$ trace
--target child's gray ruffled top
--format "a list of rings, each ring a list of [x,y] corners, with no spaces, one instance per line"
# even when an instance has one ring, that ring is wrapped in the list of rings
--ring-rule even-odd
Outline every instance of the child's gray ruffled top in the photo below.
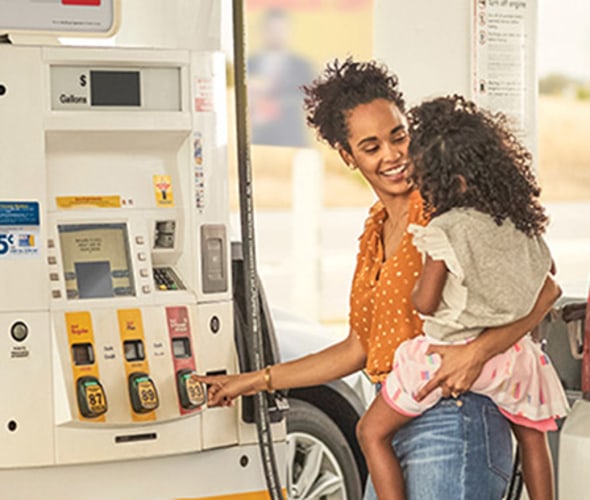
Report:
[[[442,299],[438,309],[432,316],[424,316],[424,334],[443,341],[459,341],[478,335],[484,328],[508,324],[527,315],[533,307],[552,265],[550,252],[543,238],[539,236],[530,237],[516,228],[508,218],[499,226],[490,216],[471,208],[457,208],[432,219],[427,226],[409,225],[409,232],[413,234],[414,245],[423,253],[427,253],[435,260],[443,260],[449,272],[442,294]]]

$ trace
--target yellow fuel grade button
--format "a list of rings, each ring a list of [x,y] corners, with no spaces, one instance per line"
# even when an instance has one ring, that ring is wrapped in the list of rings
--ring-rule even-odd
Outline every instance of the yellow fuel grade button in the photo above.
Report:
[[[146,413],[157,409],[159,405],[159,399],[155,383],[149,376],[148,374],[141,372],[134,372],[129,375],[129,391],[132,408],[137,413]]]
[[[97,378],[92,376],[86,376],[78,378],[77,382],[77,393],[79,409],[83,417],[88,418],[95,418],[107,412],[108,406],[105,391]]]

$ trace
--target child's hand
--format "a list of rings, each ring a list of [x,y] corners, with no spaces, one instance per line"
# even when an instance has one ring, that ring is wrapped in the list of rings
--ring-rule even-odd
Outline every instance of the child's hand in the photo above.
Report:
[[[457,397],[469,390],[481,372],[485,362],[478,353],[478,350],[473,348],[473,344],[464,344],[462,345],[430,345],[427,354],[438,354],[441,358],[441,364],[434,376],[417,394],[415,400],[420,401],[436,388],[441,387],[443,397]]]

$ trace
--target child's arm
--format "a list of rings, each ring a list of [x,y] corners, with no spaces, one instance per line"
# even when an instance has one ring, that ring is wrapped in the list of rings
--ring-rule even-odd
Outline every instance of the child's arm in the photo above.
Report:
[[[479,374],[485,362],[497,354],[505,351],[535,326],[541,322],[561,294],[561,290],[552,277],[548,276],[532,310],[527,316],[507,325],[486,329],[474,341],[464,345],[448,346],[430,346],[429,353],[438,353],[442,359],[441,366],[432,379],[417,394],[416,398],[419,402],[429,393],[437,387],[442,387],[444,397],[454,393],[467,392]]]
[[[434,260],[426,253],[426,257],[421,274],[418,279],[412,294],[412,298],[415,309],[420,313],[426,315],[432,315],[437,309],[440,303],[443,289],[447,276],[448,270],[443,260]]]

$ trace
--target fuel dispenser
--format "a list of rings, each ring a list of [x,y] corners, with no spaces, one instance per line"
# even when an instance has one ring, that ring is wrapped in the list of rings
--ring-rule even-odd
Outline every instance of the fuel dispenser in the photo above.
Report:
[[[228,498],[247,493],[239,498],[264,498],[265,485],[254,426],[242,422],[239,408],[205,408],[206,388],[192,378],[193,373],[238,372],[234,340],[231,263],[228,221],[225,58],[216,51],[26,46],[0,44],[0,333],[0,348],[5,359],[0,365],[0,385],[3,401],[0,410],[0,479],[3,497],[14,499],[47,498],[74,499]],[[284,446],[284,424],[274,424],[274,437]]]

